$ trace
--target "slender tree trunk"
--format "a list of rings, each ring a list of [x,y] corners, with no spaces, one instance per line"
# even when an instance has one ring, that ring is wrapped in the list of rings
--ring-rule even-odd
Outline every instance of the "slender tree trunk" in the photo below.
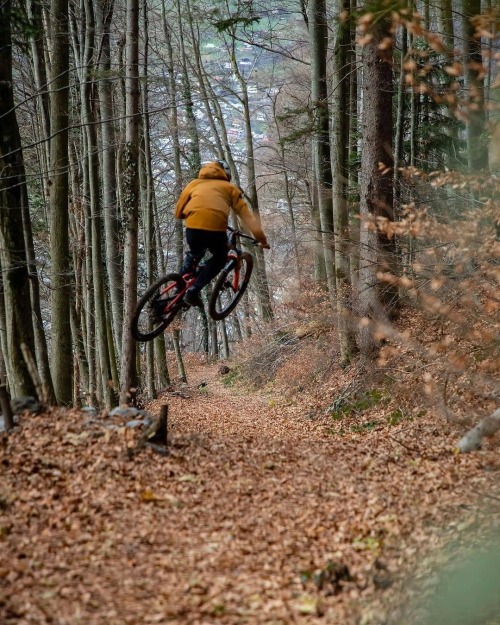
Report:
[[[85,261],[82,266],[83,274],[83,282],[84,292],[83,303],[86,339],[86,351],[89,370],[89,386],[88,391],[89,405],[96,406],[98,402],[97,393],[97,370],[95,320],[94,309],[95,309],[94,288],[92,277],[93,266],[92,259],[92,217],[90,201],[88,199],[90,194],[89,191],[88,168],[84,167],[82,174],[83,197],[85,214],[84,226],[85,256]],[[88,160],[87,148],[85,146],[85,161]]]
[[[118,359],[121,352],[122,306],[123,298],[123,256],[120,243],[120,225],[118,215],[116,173],[116,134],[114,118],[115,114],[113,103],[113,83],[110,75],[111,71],[111,61],[110,30],[113,12],[113,0],[97,0],[95,4],[97,28],[100,44],[98,92],[102,139],[102,143],[105,148],[102,152],[102,206],[104,215],[106,262],[112,315],[113,333]]]
[[[47,68],[48,64],[45,53],[44,46],[44,33],[41,4],[35,0],[26,0],[26,7],[28,19],[30,20],[33,31],[30,35],[30,39],[35,86],[37,91],[37,110],[42,130],[41,135],[44,141],[43,145],[43,149],[39,151],[42,159],[42,171],[47,171],[48,167],[49,159],[50,115],[50,110],[49,89],[47,83]]]
[[[50,108],[51,130],[50,153],[50,199],[51,213],[50,246],[52,266],[51,337],[51,367],[57,403],[70,404],[72,400],[72,342],[70,322],[71,276],[69,241],[68,206],[69,199],[68,176],[69,159],[68,154],[68,133],[69,77],[68,4],[67,0],[51,0],[50,11],[50,34],[52,55],[51,62],[51,87]]]
[[[360,211],[362,219],[382,219],[393,220],[392,176],[382,173],[381,167],[391,172],[393,167],[392,144],[392,65],[391,50],[379,50],[380,43],[389,35],[390,23],[382,18],[371,30],[373,37],[372,41],[364,46],[363,53],[364,76],[363,81],[363,122],[362,127],[364,142],[362,155],[362,181]],[[397,288],[389,284],[379,283],[377,276],[379,271],[395,274],[397,270],[394,238],[390,239],[382,230],[375,231],[365,225],[361,231],[360,254],[360,290],[359,306],[361,314],[367,320],[376,319],[382,315],[384,304],[386,311],[394,310],[398,302]],[[374,353],[375,345],[372,326],[363,324],[360,333],[360,347],[363,357],[368,358]]]
[[[227,330],[227,323],[225,319],[224,318],[221,322],[220,326],[222,338],[222,346],[224,350],[224,358],[229,358],[229,338]]]
[[[36,259],[27,186],[23,183],[21,190],[24,236],[30,283],[30,289],[33,312],[33,326],[35,345],[35,358],[42,382],[45,390],[47,401],[51,404],[55,403],[55,396],[50,369],[48,348],[43,323],[41,308],[39,279],[36,264]],[[41,8],[39,4],[31,0],[27,0],[26,5],[27,16],[32,21],[33,31],[30,36],[33,71],[37,93],[36,101],[36,113],[41,130],[38,136],[41,142],[41,147],[37,148],[42,172],[47,172],[49,160],[50,106],[47,78],[46,57],[44,49],[44,33]],[[45,204],[45,193],[42,174],[41,179],[41,187]],[[26,179],[24,160],[22,164],[22,178]]]
[[[7,329],[6,314],[5,301],[4,284],[3,280],[4,272],[3,267],[2,256],[0,253],[0,349],[0,383],[5,383],[10,379],[12,379],[12,374],[10,370],[10,360],[7,339]]]
[[[141,202],[144,226],[144,247],[146,259],[146,270],[148,286],[157,278],[156,271],[157,264],[154,231],[154,195],[153,174],[151,164],[150,131],[149,114],[148,81],[147,83],[148,72],[149,44],[147,2],[143,1],[143,24],[144,38],[143,65],[144,69],[143,73],[146,79],[143,83],[141,92],[142,100],[142,110],[143,150],[140,158],[142,183]],[[155,377],[155,344],[149,341],[146,345],[146,371],[148,392],[151,398],[156,398]]]
[[[71,308],[71,319],[70,317],[73,340],[73,343],[75,347],[75,353],[78,369],[78,375],[80,386],[77,390],[79,395],[85,395],[85,399],[90,405],[94,405],[88,395],[89,383],[89,370],[87,358],[85,352],[84,341],[80,329],[83,325],[82,321],[79,318],[74,304],[72,301]]]
[[[241,94],[239,99],[243,106],[243,113],[245,129],[247,169],[247,180],[248,188],[247,195],[250,206],[256,216],[260,217],[256,175],[254,148],[251,123],[251,114],[248,93],[247,81],[239,69],[236,57],[234,33],[232,39],[228,47],[230,55],[232,67],[240,88]],[[263,321],[272,321],[274,317],[271,295],[266,269],[264,253],[263,249],[259,247],[255,251],[256,266],[257,272],[257,280],[255,284],[259,313]]]
[[[400,170],[403,166],[404,123],[406,109],[405,90],[405,73],[404,66],[406,62],[407,48],[407,40],[406,31],[402,29],[401,34],[401,55],[398,80],[397,103],[397,112],[396,127],[394,139],[394,203],[397,214],[399,214],[401,202],[400,174]]]
[[[417,113],[417,95],[412,88],[410,91],[410,118],[409,127],[409,164],[412,168],[416,167],[416,157],[417,147],[416,143]],[[415,55],[413,47],[414,37],[412,33],[408,32],[408,48],[411,56]],[[409,5],[411,11],[412,2],[410,1]],[[410,73],[414,74],[413,69]]]
[[[301,268],[299,256],[299,250],[296,223],[293,205],[293,195],[290,182],[290,176],[288,171],[285,147],[282,136],[280,125],[278,121],[277,98],[274,98],[272,102],[273,111],[272,112],[272,117],[275,123],[277,138],[278,150],[281,162],[281,166],[283,171],[285,194],[290,222],[291,235],[294,258],[294,264],[297,277],[300,281],[301,273]]]
[[[332,127],[332,191],[336,240],[335,249],[337,327],[342,363],[347,365],[356,351],[356,346],[352,322],[352,312],[349,252],[350,245],[348,191],[349,121],[348,109],[349,103],[349,77],[348,48],[350,44],[350,35],[349,22],[340,22],[336,23],[335,34],[333,69],[333,79],[331,103]],[[337,13],[350,10],[350,0],[338,0]]]
[[[154,340],[155,350],[155,356],[158,372],[158,379],[159,387],[162,389],[166,388],[170,383],[170,378],[167,360],[166,337],[165,333],[163,333]],[[154,210],[156,246],[158,253],[157,255],[158,269],[160,275],[166,275],[166,268],[163,250],[159,220],[158,215],[158,208],[155,202]]]
[[[28,268],[30,280],[30,285],[33,319],[33,326],[35,345],[36,360],[40,375],[41,380],[44,386],[47,400],[50,404],[55,403],[55,393],[50,370],[49,357],[46,337],[43,325],[40,297],[40,287],[38,274],[36,266],[36,260],[31,220],[29,208],[27,189],[26,185],[22,185],[21,190],[23,218],[23,226]],[[25,177],[23,162],[23,177]]]
[[[167,50],[168,93],[172,104],[170,110],[170,124],[173,147],[173,154],[172,152],[175,180],[174,193],[177,198],[183,188],[183,179],[180,154],[180,135],[177,102],[177,90],[175,76],[176,75],[174,62],[171,29],[168,22],[165,5],[165,0],[162,1],[162,20]],[[175,249],[178,268],[182,268],[184,249],[183,240],[183,226],[181,220],[177,220],[175,226]]]
[[[475,37],[475,28],[471,18],[481,13],[481,0],[463,0],[464,40],[464,53],[466,86],[468,90],[468,106],[466,130],[469,170],[474,171],[483,171],[488,169],[488,152],[486,139],[483,135],[485,131],[484,86],[484,71],[481,52],[481,39]]]
[[[182,355],[180,344],[180,332],[178,329],[174,329],[172,333],[172,337],[174,349],[175,354],[178,368],[178,373],[180,382],[187,383],[187,377]]]
[[[110,359],[108,347],[106,317],[106,305],[102,250],[102,208],[100,192],[99,173],[98,148],[95,118],[91,105],[94,95],[92,87],[92,75],[93,67],[91,58],[94,47],[95,22],[91,0],[85,0],[85,35],[84,48],[83,80],[81,90],[82,116],[85,125],[84,138],[86,144],[87,166],[89,186],[90,208],[91,273],[94,296],[94,308],[97,349],[99,356],[99,367],[101,375],[100,385],[105,408],[110,409],[113,405],[112,380]]]
[[[205,109],[211,132],[211,138],[215,143],[215,149],[214,158],[220,158],[224,153],[223,144],[216,125],[206,85],[206,80],[200,48],[200,39],[199,32],[196,31],[191,9],[191,4],[190,0],[184,0],[183,3],[186,9],[190,29],[194,60],[197,78],[201,96]]]
[[[126,145],[124,150],[122,163],[123,187],[122,204],[125,223],[124,294],[122,344],[120,396],[120,404],[128,404],[135,391],[137,382],[136,361],[136,344],[130,331],[130,325],[137,301],[137,286],[138,218],[139,192],[138,186],[139,108],[138,42],[139,38],[139,0],[127,0],[126,80]]]
[[[359,68],[355,29],[351,28],[351,41],[348,58],[349,58],[350,80],[349,105],[349,146],[350,154],[349,158],[350,162],[349,175],[349,193],[356,203],[359,193],[359,185],[358,181],[359,175],[358,155],[359,131],[358,102]],[[360,219],[354,219],[351,228],[351,236],[352,242],[350,258],[351,282],[353,285],[357,279],[359,264],[359,256],[357,247],[360,237]],[[350,0],[350,7],[352,16],[357,9],[357,0]]]
[[[167,47],[167,53],[168,57],[167,68],[169,80],[169,93],[172,104],[170,118],[173,142],[173,157],[175,181],[175,193],[177,197],[183,187],[183,178],[181,164],[180,136],[177,103],[177,92],[171,30],[167,20],[165,0],[162,1],[162,16],[163,26]],[[178,329],[173,329],[172,338],[179,374],[181,381],[186,382],[187,380],[180,344],[180,333]],[[177,220],[175,227],[175,249],[178,271],[182,267],[184,250],[183,239],[183,226],[181,220]],[[196,146],[194,157],[199,159],[199,150],[196,124],[191,119],[191,141],[195,141]],[[185,95],[188,99],[187,115],[192,115],[192,110],[189,106],[190,101],[190,87],[186,76],[184,84]]]
[[[329,135],[329,119],[326,59],[327,55],[328,33],[326,15],[326,0],[310,0],[308,7],[309,36],[311,47],[311,95],[313,111],[313,122],[314,126],[313,145],[314,182],[316,186],[326,273],[327,288],[332,304],[335,305],[335,252],[332,195],[332,178]]]
[[[186,129],[188,137],[191,139],[190,148],[186,155],[186,159],[189,164],[189,169],[190,177],[195,177],[198,173],[201,166],[200,143],[196,120],[194,113],[194,106],[191,85],[189,79],[189,70],[183,30],[184,19],[181,10],[181,0],[176,0],[178,26],[179,48],[182,68],[181,77],[182,92],[184,103],[184,111],[186,119]]]

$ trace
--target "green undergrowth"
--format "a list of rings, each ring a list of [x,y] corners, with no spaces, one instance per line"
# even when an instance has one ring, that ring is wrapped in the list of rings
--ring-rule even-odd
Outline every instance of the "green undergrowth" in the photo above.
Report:
[[[228,373],[223,375],[222,382],[225,386],[230,387],[235,386],[237,383],[242,381],[242,375],[240,369],[237,367],[233,367]]]
[[[335,420],[340,420],[347,416],[359,414],[373,407],[389,401],[389,397],[384,390],[374,389],[364,392],[354,397],[340,397],[334,401],[329,410],[331,417]]]
[[[389,412],[392,398],[388,389],[380,388],[374,388],[351,395],[345,395],[336,399],[328,409],[327,414],[334,422],[337,427],[331,429],[331,434],[344,435],[348,433],[367,433],[383,426],[397,426],[404,422],[412,420],[413,416],[405,412],[402,408],[398,407]]]

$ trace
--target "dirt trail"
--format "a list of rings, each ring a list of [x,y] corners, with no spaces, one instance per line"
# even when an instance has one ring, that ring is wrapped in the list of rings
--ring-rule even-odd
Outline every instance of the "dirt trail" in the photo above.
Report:
[[[441,541],[444,530],[452,532],[488,488],[499,463],[495,453],[457,458],[451,451],[449,433],[425,420],[389,438],[383,433],[341,437],[333,436],[325,420],[307,420],[303,409],[223,386],[215,369],[204,369],[183,398],[175,394],[157,401],[152,410],[167,401],[170,408],[171,454],[164,458],[147,449],[132,461],[126,458],[123,432],[96,438],[88,436],[76,412],[31,418],[18,435],[11,437],[1,450],[3,508],[0,512],[1,547],[0,564],[0,622],[7,624],[108,625],[155,623],[201,624],[321,623],[349,625],[365,614],[372,614],[368,623],[376,623],[380,596],[395,591],[402,563],[423,543],[428,548]],[[196,388],[202,378],[208,384],[200,390]]]

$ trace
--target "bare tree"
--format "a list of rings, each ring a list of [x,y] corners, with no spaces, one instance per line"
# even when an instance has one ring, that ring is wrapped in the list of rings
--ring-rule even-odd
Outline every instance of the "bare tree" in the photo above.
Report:
[[[348,193],[349,157],[349,117],[348,112],[350,79],[350,65],[348,61],[348,51],[351,41],[349,23],[338,19],[335,25],[335,33],[331,105],[332,125],[331,140],[332,146],[332,190],[335,232],[335,264],[337,325],[342,363],[348,364],[357,349],[351,320],[352,314],[352,294],[350,276],[349,250],[350,246]],[[348,12],[350,7],[350,0],[340,0],[337,5],[337,13]]]
[[[139,106],[140,96],[138,67],[139,57],[139,0],[127,0],[126,9],[127,18],[126,61],[126,108],[126,144],[123,152],[121,165],[122,185],[122,212],[125,222],[124,292],[120,391],[120,404],[127,404],[135,391],[137,382],[136,363],[136,344],[130,331],[130,325],[134,312],[137,299],[138,212],[139,200],[138,159],[139,151]]]
[[[326,272],[327,288],[332,304],[335,304],[335,252],[332,195],[332,177],[330,147],[328,98],[327,77],[327,57],[328,35],[325,0],[310,0],[307,11],[310,43],[311,49],[311,103],[313,114],[313,151],[314,181],[316,188],[316,197],[318,204]]]
[[[51,368],[57,402],[61,404],[70,404],[72,400],[72,379],[73,367],[72,342],[70,322],[71,278],[68,213],[69,193],[68,174],[69,166],[68,143],[69,68],[68,11],[68,0],[51,0],[50,9],[51,75],[50,110],[51,129],[50,150],[50,206],[51,210],[50,229],[50,245],[52,269],[51,276],[52,297],[51,308]]]
[[[120,244],[120,228],[117,199],[116,164],[116,145],[115,112],[113,104],[113,83],[112,76],[110,35],[113,13],[114,0],[97,0],[94,4],[95,8],[96,29],[99,40],[98,77],[98,90],[101,138],[102,143],[105,148],[102,152],[102,205],[104,216],[106,261],[111,307],[111,315],[114,339],[119,358],[121,350],[122,306],[123,292],[123,256]]]
[[[31,315],[31,306],[27,260],[23,233],[22,188],[25,184],[23,160],[19,130],[15,113],[13,90],[12,61],[12,39],[11,30],[12,8],[10,0],[3,3],[3,16],[0,22],[0,117],[2,129],[0,136],[0,250],[3,290],[5,300],[6,340],[3,344],[7,347],[7,353],[3,355],[9,359],[9,382],[14,395],[36,395],[35,387],[22,353],[21,345],[25,344],[34,355],[34,342]]]
[[[481,13],[481,0],[463,0],[464,46],[464,59],[466,86],[468,90],[468,107],[466,129],[468,160],[470,171],[480,171],[488,169],[488,147],[484,136],[486,119],[484,105],[484,70],[481,49],[481,38],[476,35],[474,23],[470,20]]]
[[[363,47],[363,116],[362,125],[363,139],[360,210],[361,218],[366,221],[381,219],[394,220],[393,203],[392,172],[393,161],[392,142],[392,63],[390,25],[388,18],[382,17],[372,28],[370,32],[373,38]],[[380,271],[385,272],[396,273],[396,260],[394,239],[389,239],[383,230],[377,230],[366,223],[361,231],[360,252],[359,307],[362,316],[369,321],[375,319],[387,311],[393,311],[399,302],[397,288],[387,284],[382,287],[377,275]],[[360,330],[360,348],[363,356],[368,357],[374,352],[375,344],[371,325],[364,324]]]

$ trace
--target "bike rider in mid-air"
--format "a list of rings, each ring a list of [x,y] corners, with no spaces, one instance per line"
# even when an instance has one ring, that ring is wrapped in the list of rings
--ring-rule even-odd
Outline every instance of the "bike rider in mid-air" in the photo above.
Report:
[[[249,208],[243,199],[241,191],[231,182],[231,171],[225,160],[219,160],[205,164],[201,169],[197,178],[191,181],[183,190],[176,205],[175,214],[177,218],[185,220],[186,232],[186,240],[188,247],[181,272],[182,275],[191,272],[208,250],[212,255],[200,271],[195,282],[185,293],[184,302],[191,306],[203,306],[199,293],[223,268],[227,259],[227,237],[226,233],[231,209],[235,212],[263,248],[269,249],[269,245],[258,218]]]

